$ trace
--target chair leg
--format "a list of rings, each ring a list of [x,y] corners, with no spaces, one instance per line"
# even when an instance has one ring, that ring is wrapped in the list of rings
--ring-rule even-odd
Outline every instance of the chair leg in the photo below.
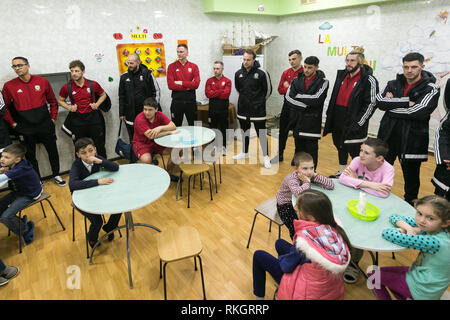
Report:
[[[84,217],[85,234],[86,251],[87,255],[87,259],[89,259],[89,248],[87,234],[87,219],[88,218]]]
[[[254,223],[255,225],[256,218],[259,212],[256,212],[254,218],[252,225],[251,230],[248,241],[247,248],[249,248],[250,240],[251,240],[252,234],[254,227]]]
[[[51,202],[52,201],[50,201],[47,199],[45,199],[49,204],[55,215],[61,226],[64,232],[65,228],[63,224],[55,210]]]
[[[160,280],[162,277],[162,261],[160,258]]]
[[[392,252],[392,259],[394,259],[395,261],[396,257],[395,259],[395,254],[396,253]]]
[[[216,175],[216,171],[215,162],[213,162],[214,176],[216,191],[217,194],[218,192],[217,179]]]
[[[212,181],[211,176],[208,170],[207,172],[209,180],[210,194],[211,200],[213,200],[212,191]]]
[[[22,238],[22,224],[21,215],[21,211],[19,211],[19,236],[18,234],[19,242],[19,252],[21,255],[22,251],[22,245],[23,247]]]
[[[281,237],[281,226],[280,225],[278,226],[279,232],[278,239],[282,238]]]
[[[166,269],[167,263],[168,262],[164,263],[163,270],[163,275],[164,291],[164,300],[167,300],[167,296],[166,281]]]
[[[40,203],[41,207],[44,217],[45,218],[46,218],[46,214],[43,206],[42,201]]]
[[[165,161],[163,155],[164,154],[160,154],[160,156],[162,160],[164,169],[167,170],[166,167]]]
[[[202,286],[204,300],[206,300],[206,295],[205,291],[204,278],[202,265],[202,261],[200,257],[200,255],[197,256],[199,260],[201,274]]]
[[[187,208],[190,208],[190,181],[192,176],[189,176],[188,181],[188,204]],[[194,177],[194,183],[195,181],[195,175]]]
[[[221,168],[220,159],[219,161],[219,171],[220,185],[222,183]]]
[[[194,256],[194,263],[195,269],[194,267],[195,271],[197,271],[197,265],[196,260],[196,256]]]
[[[75,208],[73,208],[72,210],[72,214],[73,230],[73,243],[75,240]]]
[[[272,222],[270,219],[269,228],[269,232],[271,232],[271,228]]]

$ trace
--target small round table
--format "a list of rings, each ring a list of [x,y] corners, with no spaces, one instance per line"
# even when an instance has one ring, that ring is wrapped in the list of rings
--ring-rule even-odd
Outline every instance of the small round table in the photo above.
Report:
[[[176,133],[164,136],[154,139],[157,144],[169,148],[176,148],[181,149],[197,147],[201,146],[210,142],[215,139],[215,132],[211,129],[200,126],[182,126],[178,127]]]
[[[106,171],[101,171],[93,174],[85,179],[94,179],[110,177],[114,179],[114,183],[107,185],[100,185],[95,187],[74,191],[72,196],[72,200],[75,206],[81,210],[93,214],[111,214],[124,213],[126,224],[115,229],[102,236],[92,249],[90,260],[91,265],[94,253],[98,245],[110,234],[126,227],[128,269],[130,288],[133,289],[130,260],[129,231],[138,226],[150,228],[160,232],[161,230],[152,225],[141,223],[134,223],[131,215],[131,211],[144,207],[162,196],[168,188],[170,183],[170,178],[167,172],[163,169],[156,166],[145,164],[129,164],[120,166],[118,171],[114,172]]]
[[[316,185],[312,184],[312,188],[320,191],[327,195],[331,201],[333,208],[334,217],[339,224],[345,231],[353,247],[368,251],[372,258],[374,266],[378,264],[378,252],[393,252],[405,250],[406,248],[395,244],[387,240],[382,237],[382,230],[394,227],[389,221],[389,217],[393,214],[415,217],[415,209],[405,201],[393,194],[391,194],[386,198],[377,197],[366,193],[366,200],[379,208],[380,213],[376,220],[372,221],[362,221],[352,216],[349,212],[347,204],[350,200],[358,200],[360,192],[364,191],[343,185],[337,179],[333,179],[334,185],[334,190],[326,190]],[[296,199],[293,194],[292,202],[295,209]],[[372,254],[376,251],[376,255]]]

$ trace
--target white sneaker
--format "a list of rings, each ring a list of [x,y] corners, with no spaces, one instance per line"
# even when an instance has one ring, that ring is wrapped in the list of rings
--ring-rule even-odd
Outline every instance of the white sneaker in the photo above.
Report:
[[[264,166],[266,169],[270,169],[271,167],[271,162],[269,156],[264,156],[263,160],[264,164]]]
[[[240,154],[233,156],[232,159],[235,160],[245,159],[249,158],[249,154],[247,153],[240,153]]]

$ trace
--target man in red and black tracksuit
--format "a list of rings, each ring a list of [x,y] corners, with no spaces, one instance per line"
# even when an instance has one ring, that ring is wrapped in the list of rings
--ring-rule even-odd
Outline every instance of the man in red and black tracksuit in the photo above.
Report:
[[[99,155],[106,159],[105,138],[105,122],[103,116],[98,108],[106,98],[106,93],[96,81],[88,80],[84,78],[85,66],[80,60],[74,60],[69,65],[71,76],[70,86],[71,92],[68,92],[68,84],[64,84],[60,90],[58,99],[58,103],[70,112],[64,124],[63,130],[72,136],[73,143],[83,137],[88,137],[92,139]],[[64,101],[68,96],[71,97],[71,106]],[[88,81],[90,81],[94,94],[92,95]],[[98,101],[92,101],[93,96],[98,96]]]
[[[195,91],[198,87],[200,83],[200,79],[199,70],[197,65],[187,60],[188,52],[188,47],[184,44],[179,44],[177,47],[178,60],[168,66],[167,73],[167,79],[168,87],[172,92],[172,101],[170,110],[172,120],[176,126],[182,126],[183,118],[185,114],[189,126],[193,126],[196,118],[197,105],[196,100],[196,95]]]
[[[290,85],[293,80],[298,77],[299,73],[303,73],[303,68],[301,64],[302,58],[302,53],[298,50],[294,50],[289,52],[288,56],[291,67],[283,72],[278,86],[278,91],[280,95],[285,96]],[[289,131],[294,129],[295,123],[291,122],[290,113],[291,110],[289,104],[286,103],[286,99],[284,98],[283,104],[280,116],[279,132],[278,145],[278,155],[271,160],[272,163],[276,163],[279,161],[283,161],[283,155],[286,143],[288,137]]]
[[[389,146],[389,151],[385,158],[389,163],[394,164],[396,158],[399,157],[404,179],[404,198],[408,203],[413,204],[413,200],[417,198],[420,186],[420,167],[422,162],[428,160],[429,129],[430,114],[436,109],[441,89],[435,83],[436,79],[430,72],[424,71],[424,57],[419,53],[413,52],[407,54],[403,59],[403,74],[398,74],[395,80],[389,81],[382,94],[377,95],[377,107],[385,112],[381,121],[378,133],[378,138],[384,140]]]
[[[304,72],[300,73],[297,78],[293,80],[285,96],[286,104],[290,110],[288,115],[290,120],[289,126],[294,128],[295,153],[300,152],[307,152],[312,156],[315,169],[318,163],[318,141],[321,137],[322,119],[323,107],[327,94],[329,86],[329,81],[325,78],[325,74],[319,69],[319,59],[313,55],[305,59],[304,64]]]
[[[12,66],[18,77],[5,83],[2,91],[6,105],[11,113],[6,112],[4,119],[8,123],[19,133],[21,139],[27,148],[26,157],[39,175],[39,168],[35,153],[36,153],[36,143],[43,143],[47,151],[52,171],[54,182],[60,186],[65,186],[66,182],[59,176],[60,165],[58,152],[56,143],[55,122],[58,111],[58,105],[50,84],[47,79],[29,74],[29,64],[27,59],[23,57],[17,57],[12,60]],[[50,113],[49,111],[47,103],[50,103]]]
[[[231,91],[231,87],[232,85],[231,80],[223,76],[224,64],[220,61],[216,61],[213,66],[214,76],[208,79],[205,86],[205,94],[209,101],[208,117],[210,118],[210,124],[211,128],[219,129],[222,135],[222,154],[226,155],[226,130],[228,126],[228,118],[229,98]]]
[[[7,107],[4,101],[2,94],[0,92],[0,154],[5,147],[12,143],[7,126],[3,118],[4,118],[5,114],[7,111]]]
[[[373,75],[373,69],[364,63],[364,57],[362,48],[357,48],[348,54],[346,58],[346,69],[338,71],[331,98],[328,106],[323,136],[332,133],[333,142],[338,151],[339,163],[339,171],[329,178],[338,178],[347,166],[348,153],[353,158],[359,155],[360,149],[360,145],[367,139],[368,133],[369,120],[375,111],[376,101],[376,95],[378,92],[378,82]]]

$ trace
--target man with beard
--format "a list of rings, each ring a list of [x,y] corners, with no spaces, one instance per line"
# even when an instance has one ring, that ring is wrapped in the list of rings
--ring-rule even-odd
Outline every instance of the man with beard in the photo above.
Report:
[[[378,82],[373,75],[372,68],[366,65],[362,48],[355,48],[346,57],[346,68],[338,71],[331,98],[328,107],[326,121],[324,129],[323,136],[332,133],[333,142],[338,152],[339,164],[339,171],[329,178],[338,178],[347,166],[348,153],[353,158],[359,155],[360,149],[360,145],[367,139],[369,120],[375,111],[376,95],[378,92]]]
[[[152,97],[158,102],[158,110],[161,111],[160,103],[160,88],[151,71],[146,66],[142,64],[138,54],[130,54],[127,59],[128,72],[121,75],[119,85],[119,116],[121,121],[125,121],[130,140],[132,142],[134,131],[134,121],[137,115],[143,111],[143,103],[146,98]]]
[[[302,58],[302,53],[298,50],[294,50],[288,53],[288,57],[291,68],[284,71],[282,75],[279,83],[278,90],[279,94],[285,96],[291,83],[294,79],[298,77],[299,73],[303,73],[303,68],[301,64]],[[280,116],[280,125],[278,143],[278,154],[271,161],[271,163],[275,163],[283,161],[283,155],[287,140],[289,131],[295,129],[291,126],[296,124],[291,121],[290,113],[291,110],[285,98],[284,100]]]
[[[321,136],[322,117],[323,107],[327,94],[329,86],[329,81],[325,79],[325,75],[319,68],[319,59],[313,55],[305,59],[304,63],[303,72],[299,73],[298,77],[293,80],[285,96],[287,106],[291,110],[288,115],[289,122],[289,126],[294,128],[295,153],[304,151],[312,156],[314,163],[314,168],[317,168],[318,158],[318,141]]]
[[[105,92],[102,88],[96,81],[88,80],[84,78],[85,68],[84,64],[79,60],[70,61],[69,67],[72,79],[69,84],[64,84],[60,90],[58,100],[59,104],[70,112],[64,124],[64,131],[69,132],[72,136],[74,142],[83,137],[88,137],[92,139],[99,155],[106,158],[105,139],[105,128],[103,115],[98,109],[107,96]],[[69,96],[72,104],[68,105],[64,100]],[[92,101],[92,96],[98,95],[98,101]],[[91,94],[91,90],[93,90],[94,95]]]
[[[18,77],[5,83],[2,91],[5,103],[8,108],[5,114],[4,120],[19,134],[19,138],[23,141],[27,149],[25,157],[32,165],[35,171],[40,175],[38,163],[36,157],[36,143],[43,143],[48,155],[54,181],[57,185],[62,187],[67,184],[59,175],[60,166],[59,161],[59,156],[56,143],[55,122],[57,117],[58,107],[55,96],[48,80],[39,76],[31,75],[29,71],[30,67],[27,57],[15,57],[12,61],[12,67]],[[51,104],[49,111],[47,103]]]
[[[422,162],[428,160],[429,128],[430,116],[437,106],[440,93],[439,87],[435,84],[436,78],[429,72],[424,70],[424,57],[420,53],[412,52],[403,57],[403,74],[398,74],[395,80],[389,81],[382,94],[377,94],[377,107],[385,112],[381,121],[377,137],[389,144],[389,151],[385,158],[392,166],[398,156],[404,177],[404,198],[408,203],[413,204],[413,200],[417,198],[420,186],[420,167]]]

